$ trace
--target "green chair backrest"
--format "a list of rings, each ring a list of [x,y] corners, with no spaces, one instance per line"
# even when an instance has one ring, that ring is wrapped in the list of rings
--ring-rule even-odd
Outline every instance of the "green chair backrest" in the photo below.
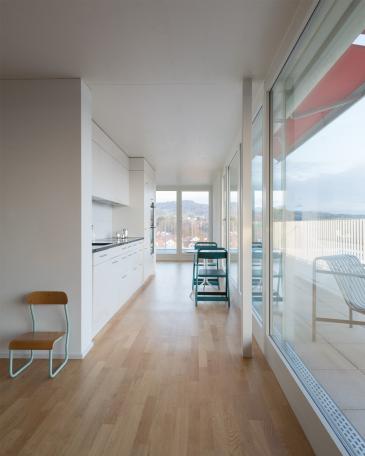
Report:
[[[197,259],[226,259],[228,255],[227,250],[224,248],[218,248],[218,247],[214,249],[199,249],[197,252]]]
[[[206,249],[217,248],[218,246],[216,242],[201,241],[195,243],[194,248],[196,250],[202,249]]]

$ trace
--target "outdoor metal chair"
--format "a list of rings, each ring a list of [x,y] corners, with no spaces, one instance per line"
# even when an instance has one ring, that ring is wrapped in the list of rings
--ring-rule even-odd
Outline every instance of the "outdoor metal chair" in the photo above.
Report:
[[[342,323],[347,324],[351,327],[354,325],[365,325],[365,321],[353,320],[353,311],[360,313],[365,314],[365,267],[356,256],[352,255],[342,254],[343,255],[324,256],[315,258],[313,262],[312,307],[312,340],[316,341],[316,323],[321,322]],[[343,319],[317,317],[317,274],[325,274],[333,276],[341,293],[343,298],[349,309],[349,320]],[[320,261],[327,269],[317,268]]]

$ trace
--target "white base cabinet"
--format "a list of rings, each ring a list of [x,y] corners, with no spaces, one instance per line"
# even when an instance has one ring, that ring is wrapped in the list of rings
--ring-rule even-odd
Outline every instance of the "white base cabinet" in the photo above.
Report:
[[[143,284],[144,280],[144,241],[140,240],[123,246],[114,247],[100,252],[93,253],[93,335],[95,336],[102,328],[113,316]]]

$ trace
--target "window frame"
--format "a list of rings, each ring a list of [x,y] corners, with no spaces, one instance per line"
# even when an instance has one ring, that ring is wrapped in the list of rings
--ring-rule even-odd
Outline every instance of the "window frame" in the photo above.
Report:
[[[176,253],[164,253],[163,251],[156,249],[156,257],[158,261],[192,261],[193,252],[183,251],[182,246],[182,194],[186,191],[204,191],[209,193],[209,238],[212,239],[213,235],[213,202],[212,187],[208,185],[184,185],[182,186],[157,186],[156,191],[176,191],[176,233],[177,238],[176,243],[177,244]]]

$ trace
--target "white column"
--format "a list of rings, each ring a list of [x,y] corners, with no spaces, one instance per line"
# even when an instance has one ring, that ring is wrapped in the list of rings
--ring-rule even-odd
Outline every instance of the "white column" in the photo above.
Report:
[[[244,79],[242,89],[242,138],[241,183],[241,240],[240,265],[242,300],[242,311],[241,315],[242,321],[242,351],[243,357],[252,357],[252,273],[251,269],[252,263],[252,208],[251,185],[251,163],[252,155],[251,151],[252,109],[252,79]]]

